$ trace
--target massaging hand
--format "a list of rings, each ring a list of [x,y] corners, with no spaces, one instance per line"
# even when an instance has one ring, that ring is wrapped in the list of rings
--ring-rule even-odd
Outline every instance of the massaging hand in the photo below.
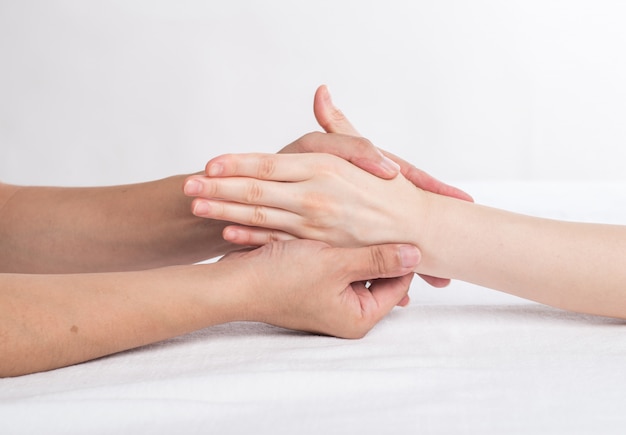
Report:
[[[415,224],[422,221],[423,210],[418,201],[421,191],[401,175],[389,180],[379,179],[334,155],[309,153],[304,154],[233,154],[216,157],[207,164],[208,177],[195,176],[188,179],[186,192],[193,191],[196,197],[192,203],[193,212],[196,216],[228,221],[248,226],[277,230],[273,237],[283,240],[295,237],[324,241],[334,246],[351,247],[388,243],[402,242]],[[231,227],[224,230],[225,238],[236,241],[239,228]]]
[[[334,154],[373,174],[382,178],[389,179],[395,177],[399,171],[410,181],[421,189],[442,195],[473,202],[472,196],[459,189],[446,184],[391,153],[377,148],[368,140],[362,137],[341,110],[334,106],[329,92],[326,86],[322,85],[317,89],[314,99],[314,114],[319,125],[328,133],[334,133],[352,137],[351,139],[345,138],[341,141],[323,141],[318,132],[307,135],[282,149],[280,153],[293,153],[310,152]]]
[[[226,255],[221,261],[240,262],[240,281],[236,287],[246,289],[247,295],[242,307],[246,320],[259,321],[291,329],[325,334],[345,338],[361,338],[396,305],[404,305],[409,302],[407,294],[412,277],[412,271],[420,260],[420,253],[415,247],[408,245],[383,245],[349,249],[333,248],[321,242],[306,240],[294,240],[286,242],[275,242],[251,251],[241,251]],[[374,280],[368,290],[363,283],[367,280]]]

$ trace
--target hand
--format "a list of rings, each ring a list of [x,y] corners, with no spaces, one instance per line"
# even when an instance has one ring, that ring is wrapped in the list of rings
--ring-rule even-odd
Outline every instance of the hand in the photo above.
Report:
[[[314,114],[320,126],[328,133],[334,133],[346,135],[341,141],[335,140],[329,140],[320,133],[310,133],[283,148],[279,153],[306,153],[313,152],[334,154],[377,176],[386,179],[394,178],[400,171],[405,177],[419,188],[436,193],[474,202],[471,196],[459,189],[445,184],[393,154],[379,149],[360,135],[340,109],[333,105],[329,91],[326,86],[322,85],[317,89],[314,99]],[[273,241],[286,239],[288,236],[275,230],[266,231],[259,228],[247,228],[239,227],[232,231],[236,227],[229,227],[225,232],[225,240],[236,244],[256,246]],[[449,279],[428,276],[420,274],[423,279],[435,287],[444,287],[451,283]]]
[[[322,85],[317,89],[314,99],[314,114],[319,125],[328,133],[338,133],[353,136],[361,136],[342,111],[333,104],[330,94],[326,86]],[[383,155],[392,160],[394,164],[399,165],[401,173],[410,181],[418,187],[427,191],[468,201],[473,202],[473,197],[456,187],[445,184],[400,158],[384,150],[379,150]],[[362,159],[347,158],[331,150],[316,149],[309,147],[308,151],[331,153],[345,158],[365,170],[375,175],[385,178],[382,168],[390,167],[388,163],[372,166],[375,162],[380,161],[371,149],[375,147],[367,140],[363,138],[364,143],[359,151],[354,150],[356,155],[361,155]],[[450,279],[436,277],[420,274],[420,277],[430,284],[436,287],[444,287],[450,284]],[[245,236],[245,232],[240,235]]]
[[[421,189],[446,196],[473,202],[472,196],[459,189],[446,184],[391,153],[377,148],[368,140],[362,137],[341,110],[334,106],[329,92],[326,86],[322,85],[317,89],[314,99],[314,114],[319,125],[328,133],[334,133],[352,137],[352,139],[346,138],[342,141],[322,141],[318,132],[306,135],[282,149],[279,153],[294,153],[311,152],[332,154],[347,160],[364,170],[382,178],[389,179],[395,177],[399,171],[410,181]]]
[[[241,270],[254,271],[247,276],[252,280],[247,287],[250,291],[244,311],[248,313],[245,320],[259,321],[286,328],[330,335],[345,338],[361,338],[396,305],[405,305],[409,302],[407,294],[412,277],[412,271],[420,260],[420,254],[416,247],[408,245],[383,245],[350,249],[332,248],[324,243],[308,240],[293,241],[272,243],[251,251],[240,251],[226,255],[221,261],[242,261]],[[368,290],[364,281],[374,280]]]
[[[306,155],[298,154],[231,154],[214,158],[207,165],[207,172],[211,177],[198,176],[190,177],[185,187],[186,193],[196,197],[192,203],[193,213],[197,216],[280,231],[274,235],[281,240],[294,237],[324,241],[334,246],[351,247],[416,240],[409,238],[425,220],[426,207],[422,207],[423,192],[400,175],[391,180],[379,179],[336,156],[310,153]],[[249,231],[249,229],[228,228],[224,233],[226,239],[238,238],[230,232]]]

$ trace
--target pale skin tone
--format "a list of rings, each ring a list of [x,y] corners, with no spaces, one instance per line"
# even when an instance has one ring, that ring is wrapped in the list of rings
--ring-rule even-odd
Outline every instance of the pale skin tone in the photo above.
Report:
[[[407,243],[342,249],[315,241],[279,241],[251,252],[233,252],[241,247],[221,237],[227,222],[198,218],[190,212],[191,199],[182,194],[182,185],[188,174],[136,185],[88,188],[29,187],[0,184],[0,376],[13,376],[66,366],[183,334],[197,329],[235,320],[260,321],[284,327],[349,338],[361,337],[395,306],[408,304],[407,289],[421,252]],[[317,134],[301,138],[282,150],[290,153],[313,152],[332,153],[384,179],[395,178],[399,170],[407,171],[406,162],[393,163],[367,141]],[[421,172],[418,181],[425,188],[469,199],[467,195]],[[337,127],[334,117],[339,113],[316,96],[316,115],[328,130]],[[191,263],[229,253],[224,260],[213,264],[195,265]],[[435,285],[443,285],[448,281],[429,277]],[[362,282],[374,282],[368,290]]]
[[[626,226],[566,222],[521,215],[431,193],[417,187],[402,175],[389,180],[376,178],[333,156],[320,154],[306,155],[278,155],[244,154],[219,156],[207,164],[206,175],[189,178],[186,191],[196,197],[192,205],[195,215],[234,222],[244,225],[226,227],[224,237],[233,242],[245,244],[262,244],[270,240],[282,240],[296,237],[321,240],[336,246],[360,246],[376,243],[403,242],[419,246],[424,257],[414,271],[431,276],[445,276],[473,283],[564,309],[626,319]]]

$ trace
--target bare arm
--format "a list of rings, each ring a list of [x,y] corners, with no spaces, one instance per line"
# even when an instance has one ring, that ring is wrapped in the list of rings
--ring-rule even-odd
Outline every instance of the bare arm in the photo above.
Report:
[[[189,211],[190,202],[182,192],[183,175],[151,182],[122,186],[86,188],[26,187],[0,185],[0,272],[41,273],[62,273],[136,270],[175,264],[192,263],[222,254],[233,247],[220,237],[225,223],[195,218]]]
[[[231,155],[215,158],[209,166],[219,161],[225,178],[198,177],[204,192],[196,200],[194,210],[209,218],[223,218],[246,225],[274,228],[300,237],[320,239],[337,246],[358,246],[371,243],[404,242],[417,244],[425,256],[416,271],[427,275],[446,276],[471,282],[565,309],[626,318],[626,227],[562,222],[520,215],[430,193],[417,188],[400,176],[392,180],[377,179],[332,156],[311,154],[306,160],[299,156]],[[260,168],[272,168],[264,173]]]
[[[447,199],[440,196],[424,193],[427,198],[423,204],[428,212],[426,221],[415,227],[412,238],[420,240],[420,246],[424,253],[424,261],[419,268],[437,273],[444,271],[453,277],[568,310],[626,318],[626,226],[566,222],[527,216],[487,207]]]
[[[48,275],[0,274],[0,376],[13,376],[66,366],[229,321],[260,321],[284,327],[350,338],[361,337],[395,306],[405,300],[414,267],[419,260],[419,250],[407,245],[388,245],[346,250],[333,248],[320,242],[292,241],[272,244],[253,251],[232,253],[219,263],[170,267],[143,271]],[[377,281],[367,290],[362,281],[376,278],[390,278]]]

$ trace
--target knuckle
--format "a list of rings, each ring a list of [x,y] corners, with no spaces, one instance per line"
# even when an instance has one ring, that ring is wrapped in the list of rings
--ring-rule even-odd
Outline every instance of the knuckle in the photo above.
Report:
[[[385,276],[389,266],[387,257],[380,246],[373,246],[370,251],[370,269],[372,273],[376,275],[376,277],[381,277]]]
[[[335,107],[331,112],[331,117],[334,122],[345,122],[347,119],[343,111],[338,108]]]
[[[253,204],[257,202],[262,199],[263,195],[263,190],[257,181],[251,179],[246,187],[245,192],[245,199],[246,203]]]
[[[332,203],[326,195],[318,192],[309,192],[303,197],[302,206],[304,211],[303,215],[308,216],[308,225],[315,228],[322,228],[327,227],[332,220],[335,213]]]
[[[277,242],[281,241],[282,239],[281,235],[278,232],[274,231],[270,231],[267,237],[266,243],[270,243]]]
[[[365,153],[369,151],[375,150],[375,146],[373,144],[369,139],[362,137],[353,137],[353,148],[357,151],[361,153]]]
[[[312,165],[314,168],[316,173],[321,177],[337,177],[340,170],[340,162],[344,160],[333,154],[321,153],[316,155],[314,159],[312,159]]]
[[[413,165],[408,165],[408,166],[403,175],[414,184],[420,187],[423,185],[422,178],[423,180],[423,172]]]
[[[258,169],[257,178],[265,180],[271,178],[275,172],[276,168],[276,162],[274,156],[268,156],[261,158]]]
[[[319,142],[320,135],[324,134],[320,132],[311,132],[302,136],[297,142],[299,142],[301,146],[301,150],[304,152],[310,152],[317,148],[316,147],[315,144]]]
[[[260,206],[255,206],[253,210],[252,215],[250,219],[252,225],[255,226],[263,226],[267,219],[267,215],[266,215],[264,207]]]

